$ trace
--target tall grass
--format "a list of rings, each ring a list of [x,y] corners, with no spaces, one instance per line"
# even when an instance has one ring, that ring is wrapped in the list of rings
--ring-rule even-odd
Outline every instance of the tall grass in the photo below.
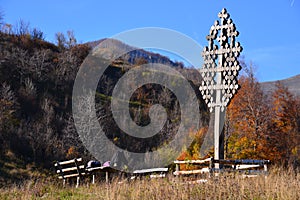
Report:
[[[241,176],[224,174],[217,177],[210,178],[206,183],[191,184],[187,179],[177,178],[170,176],[164,179],[145,179],[119,183],[119,180],[113,180],[108,184],[103,182],[92,185],[87,182],[83,184],[78,188],[71,186],[67,186],[63,188],[60,182],[36,181],[30,181],[20,186],[14,186],[0,189],[0,199],[106,199],[122,199],[148,199],[224,199],[289,199],[293,200],[300,199],[300,174],[293,171],[276,168],[272,170],[267,177],[261,176],[254,178],[242,178]]]

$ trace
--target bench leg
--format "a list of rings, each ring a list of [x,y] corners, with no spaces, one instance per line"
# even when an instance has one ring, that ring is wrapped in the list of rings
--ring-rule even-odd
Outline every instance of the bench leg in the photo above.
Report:
[[[266,174],[268,170],[267,165],[268,164],[264,164],[264,171]]]
[[[76,188],[80,187],[79,186],[80,178],[79,176],[77,177]]]
[[[267,177],[268,173],[268,169],[267,164],[264,164],[264,171],[265,179]]]
[[[176,164],[176,171],[180,171],[180,167],[179,164]]]
[[[66,179],[63,179],[63,187],[65,187],[66,181]]]
[[[92,184],[95,184],[95,174],[93,174],[92,177]]]
[[[108,183],[109,175],[107,171],[106,174],[106,183]]]

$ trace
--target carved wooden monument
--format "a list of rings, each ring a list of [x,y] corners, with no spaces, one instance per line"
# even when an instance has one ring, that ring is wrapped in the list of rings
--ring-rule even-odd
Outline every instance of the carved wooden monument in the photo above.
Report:
[[[242,48],[239,42],[236,42],[236,38],[239,34],[236,30],[236,28],[225,8],[218,14],[219,20],[215,21],[213,25],[210,29],[210,33],[206,38],[208,41],[208,46],[204,47],[202,54],[204,61],[203,67],[200,71],[203,79],[199,88],[203,98],[207,104],[211,112],[214,112],[215,116],[214,127],[214,159],[217,160],[224,157],[224,155],[220,155],[220,149],[224,149],[220,144],[220,134],[222,130],[220,126],[221,117],[221,112],[225,111],[227,106],[232,98],[239,88],[237,79],[238,73],[241,69],[238,59]],[[219,169],[218,165],[214,168]]]

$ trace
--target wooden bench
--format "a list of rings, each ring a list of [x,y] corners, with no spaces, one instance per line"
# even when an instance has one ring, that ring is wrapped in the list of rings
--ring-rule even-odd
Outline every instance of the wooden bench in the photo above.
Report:
[[[243,177],[255,177],[259,174],[267,174],[268,167],[266,166],[271,162],[268,160],[253,160],[249,159],[239,160],[224,160],[226,159],[215,160],[212,158],[206,158],[208,159],[200,160],[191,160],[181,161],[177,160],[173,162],[176,164],[176,169],[174,173],[173,173],[175,176],[184,175],[201,174],[206,173],[210,174],[215,173],[215,175],[218,175],[218,173],[223,172],[237,172],[242,173]],[[180,164],[191,165],[198,165],[200,169],[186,170],[180,170]],[[215,166],[216,163],[220,165],[222,169],[216,169]]]
[[[261,174],[267,175],[268,169],[268,164],[270,164],[270,161],[268,160],[261,160],[247,159],[233,160],[229,160],[222,159],[218,160],[215,160],[214,163],[219,163],[224,169],[228,171],[232,171],[242,173],[242,176],[245,177],[255,177]]]
[[[176,169],[174,173],[173,173],[175,176],[184,175],[201,174],[206,173],[210,173],[213,166],[213,158],[206,158],[208,159],[200,160],[190,160],[180,161],[178,160],[174,161],[174,164],[176,164]],[[194,165],[198,165],[200,169],[201,166],[201,169],[187,170],[180,170],[180,164],[189,165],[189,164]]]
[[[84,164],[82,164],[82,158],[75,158],[75,159],[64,161],[59,162],[57,161],[54,165],[56,169],[56,173],[59,175],[58,178],[63,180],[63,185],[64,187],[66,183],[66,179],[71,178],[75,178],[76,176],[76,188],[79,186],[80,180],[82,177],[82,176],[86,175],[85,168]]]
[[[105,179],[107,184],[109,181],[109,173],[113,173],[117,172],[117,170],[113,168],[112,168],[109,166],[101,166],[97,167],[87,168],[86,171],[88,174],[92,175],[92,184],[96,183],[95,182],[95,173],[100,172],[106,173],[105,174]]]

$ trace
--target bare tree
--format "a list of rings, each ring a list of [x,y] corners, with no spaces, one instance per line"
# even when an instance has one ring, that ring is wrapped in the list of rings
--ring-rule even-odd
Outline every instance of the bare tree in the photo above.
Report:
[[[14,94],[12,90],[11,89],[10,85],[3,83],[1,88],[0,101],[1,104],[0,109],[0,123],[1,127],[5,124],[7,119],[11,118],[12,114],[15,112],[16,106],[16,99]]]
[[[1,88],[0,91],[0,139],[0,149],[4,149],[8,147],[6,146],[9,145],[7,141],[9,132],[13,125],[13,120],[14,114],[17,108],[17,102],[14,94],[9,85],[5,83],[3,83]]]
[[[64,49],[66,46],[66,38],[64,34],[60,32],[59,32],[55,34],[56,43],[57,45],[60,49]]]
[[[0,12],[0,26],[1,28],[4,23],[4,13],[1,9]]]
[[[73,30],[69,30],[67,31],[68,41],[66,43],[68,48],[70,48],[74,47],[77,43],[77,41],[74,34]]]
[[[159,96],[159,101],[162,102],[168,107],[171,105],[173,99],[172,98],[172,94],[171,92],[167,87],[163,87],[163,88]]]
[[[31,79],[30,78],[26,78],[24,82],[24,91],[27,96],[31,96],[35,97],[36,95],[36,88]]]
[[[49,156],[52,156],[55,148],[59,148],[61,145],[59,141],[58,137],[55,133],[54,125],[55,123],[55,114],[50,98],[44,98],[41,104],[42,114],[41,112],[36,120],[27,120],[22,123],[23,131],[26,137],[29,142],[33,152],[33,160],[38,161]]]
[[[74,32],[73,30],[68,30],[67,33],[67,38],[64,33],[60,32],[56,33],[55,36],[57,46],[61,49],[69,49],[77,45],[77,41],[75,37]]]
[[[51,63],[48,61],[51,55],[51,51],[48,49],[43,49],[41,50],[35,50],[32,56],[30,57],[29,64],[30,71],[35,75],[38,80],[44,80],[48,74],[49,71],[51,66]]]
[[[13,32],[12,24],[8,24],[7,23],[3,24],[0,24],[1,28],[1,32],[5,33],[6,34],[12,34]]]
[[[32,39],[35,39],[44,40],[44,33],[40,30],[36,28],[35,28],[31,31],[31,35]]]
[[[62,140],[63,148],[64,152],[67,153],[67,156],[71,156],[71,157],[79,153],[80,150],[83,149],[83,145],[77,132],[74,122],[73,118],[70,114],[65,121],[65,125],[63,131],[63,136]]]
[[[55,67],[56,83],[64,82],[68,81],[75,80],[76,75],[78,70],[79,65],[78,58],[72,54],[73,53],[69,50],[67,50],[59,54],[58,59],[57,66]]]
[[[20,19],[16,24],[14,27],[14,33],[20,36],[22,36],[29,35],[30,33],[30,26],[29,22],[25,22],[24,20]]]

